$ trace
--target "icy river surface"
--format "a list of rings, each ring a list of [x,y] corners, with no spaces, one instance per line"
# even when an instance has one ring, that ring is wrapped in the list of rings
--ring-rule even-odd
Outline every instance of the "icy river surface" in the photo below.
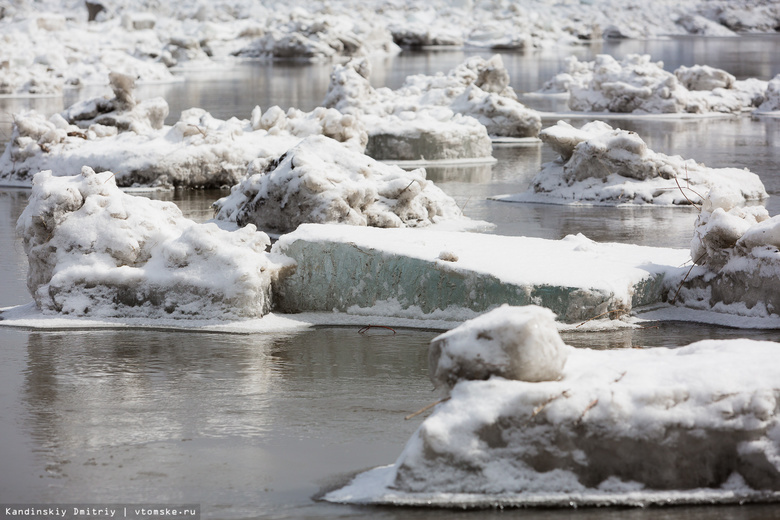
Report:
[[[361,470],[393,462],[423,417],[405,421],[403,417],[433,401],[427,373],[427,346],[437,331],[383,330],[361,334],[357,328],[320,328],[296,332],[246,335],[142,330],[35,331],[0,328],[0,503],[200,504],[205,518],[452,518],[452,511],[341,506],[317,501],[318,494],[339,485]],[[696,212],[688,209],[575,208],[487,201],[487,196],[524,191],[540,164],[555,157],[547,147],[495,147],[496,165],[428,169],[428,176],[457,200],[467,215],[496,224],[495,233],[557,239],[576,232],[595,240],[688,248]],[[743,117],[684,120],[616,119],[607,123],[638,132],[652,150],[694,159],[711,167],[745,167],[760,175],[770,195],[769,214],[780,214],[780,120]],[[220,74],[188,73],[185,83],[140,88],[138,97],[163,95],[171,105],[171,119],[190,106],[203,107],[215,116],[248,118],[253,106],[311,109],[321,102],[328,85],[330,65],[248,63]],[[666,70],[698,63],[726,69],[739,78],[756,77],[767,80],[780,72],[779,37],[755,36],[736,39],[676,39],[647,42],[622,42],[572,50],[581,59],[603,52],[619,57],[638,52],[664,61]],[[456,513],[464,518],[593,519],[780,519],[778,505],[661,508],[657,509],[485,510]],[[747,337],[780,341],[780,332],[743,330],[670,322],[656,328],[606,333],[565,333],[565,342],[581,347],[679,346],[701,339]],[[25,285],[26,259],[13,228],[29,194],[22,189],[0,192],[0,308],[30,302]],[[373,83],[397,88],[408,74],[446,72],[472,54],[461,50],[403,54],[373,64]],[[517,92],[533,91],[561,69],[569,51],[502,55]],[[175,201],[189,217],[202,221],[211,217],[210,204],[225,192],[182,191],[161,197]],[[51,113],[92,92],[72,93],[64,99],[0,100],[1,124],[8,124],[7,114],[30,107]],[[554,101],[524,98],[527,105],[544,110],[562,109]]]

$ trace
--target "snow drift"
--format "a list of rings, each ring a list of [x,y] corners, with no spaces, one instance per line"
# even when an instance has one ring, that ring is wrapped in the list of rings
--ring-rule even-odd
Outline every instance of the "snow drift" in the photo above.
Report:
[[[0,183],[29,186],[33,175],[41,170],[52,170],[55,175],[77,175],[85,164],[98,171],[114,171],[118,185],[213,187],[232,186],[247,176],[250,164],[256,169],[262,168],[308,135],[326,135],[362,152],[368,140],[365,129],[355,117],[320,107],[308,113],[292,108],[286,112],[274,105],[264,112],[257,106],[249,119],[216,119],[203,109],[193,108],[183,111],[178,121],[171,126],[163,125],[169,107],[162,98],[136,102],[133,93],[134,83],[131,77],[112,73],[113,99],[97,98],[80,102],[49,118],[33,111],[15,115],[11,141],[0,158]]]
[[[197,224],[185,218],[174,204],[124,194],[117,188],[112,172],[97,173],[85,166],[79,176],[55,177],[48,170],[35,175],[30,201],[17,222],[17,233],[22,239],[29,263],[27,284],[37,306],[45,313],[60,313],[78,316],[163,318],[234,319],[262,316],[270,310],[272,301],[271,286],[289,264],[289,260],[264,252],[271,242],[268,236],[250,226],[231,232],[221,230],[214,224]]]
[[[357,503],[464,506],[533,505],[639,505],[700,502],[734,502],[780,498],[780,430],[777,352],[779,344],[741,339],[729,341],[704,341],[676,349],[659,348],[597,351],[560,346],[555,350],[568,356],[559,377],[539,377],[540,381],[506,379],[497,373],[487,380],[462,380],[453,387],[448,401],[439,405],[413,435],[395,464],[358,475],[348,486],[325,495],[327,501]],[[475,322],[447,332],[447,340],[476,363],[488,344],[513,333],[515,323],[539,312],[522,308],[504,308],[501,317],[486,315],[482,341],[474,335]],[[528,331],[526,354],[551,363],[561,357],[543,352],[557,334],[554,323],[538,323]],[[506,356],[500,360],[506,371],[512,361]],[[441,364],[432,357],[432,373]],[[430,347],[436,353],[439,338]]]
[[[662,62],[652,62],[649,55],[632,54],[619,61],[608,55],[597,55],[593,62],[580,62],[574,56],[567,60],[567,70],[552,78],[542,87],[541,92],[569,92],[568,106],[573,111],[648,114],[691,113],[697,114],[714,113],[736,114],[754,109],[763,102],[768,82],[755,79],[737,81],[735,77],[725,71],[707,66],[680,67],[672,73],[664,70]]]
[[[387,227],[420,227],[447,220],[464,218],[454,200],[425,178],[425,170],[406,171],[398,167],[381,163],[361,153],[356,152],[324,136],[313,136],[305,139],[260,170],[252,170],[252,175],[232,188],[230,195],[214,203],[217,219],[234,221],[241,225],[252,223],[262,229],[280,233],[292,231],[303,223],[339,223],[362,226]]]
[[[544,129],[539,137],[561,155],[558,159],[544,164],[532,181],[529,190],[521,194],[492,197],[498,200],[513,202],[539,202],[563,204],[619,205],[624,204],[649,204],[669,206],[682,206],[701,203],[709,190],[715,188],[731,194],[743,206],[746,202],[765,200],[768,196],[759,176],[745,169],[729,168],[709,168],[694,161],[655,152],[634,132],[613,128],[601,121],[590,122],[578,129],[560,120],[555,126]]]
[[[780,216],[771,217],[763,206],[740,207],[731,193],[713,189],[710,193],[697,220],[691,247],[691,258],[696,265],[679,288],[679,292],[669,297],[675,303],[689,307],[752,316],[780,315]]]
[[[416,75],[407,78],[403,86],[397,90],[385,88],[374,89],[369,83],[370,67],[366,60],[354,60],[344,65],[335,65],[324,105],[358,117],[366,123],[369,135],[368,154],[378,159],[417,160],[422,158],[430,160],[481,157],[490,157],[491,148],[488,136],[521,137],[535,137],[541,127],[540,116],[517,101],[517,96],[509,85],[509,76],[499,56],[487,60],[475,56],[446,74],[432,76]]]

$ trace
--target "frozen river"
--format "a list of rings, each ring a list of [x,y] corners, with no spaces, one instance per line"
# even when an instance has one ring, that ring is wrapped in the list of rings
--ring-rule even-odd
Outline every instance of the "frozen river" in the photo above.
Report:
[[[144,330],[29,331],[0,328],[0,503],[200,503],[205,518],[452,518],[452,511],[346,507],[316,501],[316,495],[363,469],[393,462],[422,417],[406,422],[403,417],[434,400],[427,372],[427,346],[436,331],[382,331],[363,335],[353,328],[325,328],[285,334],[228,335]],[[696,212],[685,209],[570,208],[490,202],[487,196],[523,191],[541,163],[554,158],[547,147],[496,148],[494,166],[429,169],[429,177],[457,200],[467,215],[494,223],[496,233],[554,238],[581,232],[591,239],[687,248]],[[746,167],[760,175],[770,195],[769,214],[780,214],[780,120],[744,118],[688,120],[607,120],[610,125],[637,131],[654,151],[691,157],[712,167]],[[327,88],[330,65],[250,64],[219,74],[191,73],[183,84],[143,87],[137,96],[166,96],[174,120],[182,109],[198,105],[218,117],[248,117],[253,105],[312,108],[320,103]],[[758,36],[735,39],[682,39],[617,43],[575,50],[581,59],[602,51],[620,57],[633,52],[649,53],[671,70],[680,65],[706,64],[726,69],[737,76],[769,79],[780,71],[779,38]],[[531,510],[458,512],[463,518],[592,519],[780,519],[780,506],[753,505],[740,507],[684,507],[644,510]],[[604,348],[683,345],[699,339],[745,337],[780,341],[780,331],[756,332],[672,322],[653,329],[564,335],[570,345]],[[26,262],[20,242],[14,238],[14,223],[26,204],[27,191],[0,191],[0,308],[30,301],[25,285]],[[470,54],[461,50],[406,54],[373,64],[373,84],[398,87],[407,75],[449,70]],[[567,51],[537,54],[503,54],[517,92],[534,90],[562,68]],[[210,205],[221,192],[181,191],[169,196],[194,220],[210,218]],[[29,106],[52,113],[63,108],[62,99],[3,100],[0,106],[6,126],[8,114]],[[548,101],[530,98],[525,103],[543,109],[553,108]]]

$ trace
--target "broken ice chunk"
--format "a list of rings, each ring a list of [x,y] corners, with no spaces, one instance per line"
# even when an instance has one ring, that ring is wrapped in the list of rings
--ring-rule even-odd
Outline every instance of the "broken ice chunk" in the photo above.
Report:
[[[429,346],[429,376],[436,387],[452,387],[460,380],[485,380],[494,375],[509,379],[534,382],[560,379],[570,348],[564,344],[558,333],[553,311],[537,306],[513,307],[504,305],[435,338]]]

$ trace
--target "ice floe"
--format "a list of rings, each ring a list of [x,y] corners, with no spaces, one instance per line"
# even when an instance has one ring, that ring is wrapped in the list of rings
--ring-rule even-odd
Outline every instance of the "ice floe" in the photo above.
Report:
[[[538,113],[521,105],[509,84],[509,75],[498,55],[488,60],[478,57],[471,58],[446,74],[409,76],[402,87],[396,90],[372,87],[369,82],[370,64],[365,60],[354,60],[334,67],[324,105],[358,117],[365,123],[369,134],[368,154],[377,159],[400,160],[433,160],[490,157],[492,151],[489,136],[522,138],[535,137],[542,125]]]
[[[289,259],[265,253],[271,239],[251,225],[229,233],[214,224],[198,224],[183,217],[176,204],[123,194],[116,185],[112,172],[97,173],[85,166],[79,176],[54,177],[49,170],[38,173],[35,178],[29,203],[18,220],[17,233],[22,239],[29,264],[27,284],[38,308],[45,313],[101,318],[105,317],[207,319],[234,319],[259,317],[271,311],[272,285],[282,271],[290,266]]]
[[[542,309],[504,308],[471,321],[433,340],[430,351],[435,354],[444,340],[465,357],[488,356],[497,365],[458,380],[447,399],[418,428],[394,464],[362,473],[346,486],[325,495],[325,501],[367,504],[473,506],[536,505],[640,505],[686,503],[735,503],[780,499],[780,425],[776,382],[780,372],[775,361],[780,344],[747,340],[703,341],[679,348],[604,350],[576,349],[563,345],[553,322],[536,321],[524,331],[523,356],[493,356],[502,350],[494,345],[517,329],[517,322],[530,321],[542,314]],[[528,378],[506,377],[512,362],[525,363],[531,371],[537,357],[555,366],[549,376]],[[431,373],[436,381],[442,357],[431,357]],[[546,355],[552,341],[558,354]]]
[[[241,226],[251,223],[264,230],[276,233],[285,233],[295,230],[301,223],[339,223],[359,226],[392,227],[420,227],[447,220],[467,220],[454,200],[425,178],[425,170],[406,171],[398,167],[381,163],[361,153],[353,151],[324,136],[313,136],[303,140],[280,157],[260,169],[252,169],[252,175],[232,188],[230,195],[214,203],[217,219],[237,222]]]
[[[296,0],[271,6],[247,0],[199,1],[172,5],[144,0],[47,2],[6,2],[0,9],[0,93],[11,95],[61,95],[62,89],[95,83],[106,84],[108,73],[114,71],[136,76],[141,82],[177,80],[171,71],[193,68],[207,68],[245,57],[271,59],[337,60],[344,57],[386,55],[398,52],[398,46],[450,46],[501,49],[525,49],[559,47],[612,38],[644,38],[678,34],[729,36],[744,32],[772,32],[780,23],[780,13],[764,0],[713,1],[684,4],[674,0],[632,4],[629,10],[622,0],[596,0],[585,2],[558,2],[551,10],[549,0],[534,0],[522,3],[437,0],[429,3],[342,0],[334,2]]]
[[[635,307],[661,301],[669,286],[680,277],[689,254],[687,250],[594,242],[581,235],[556,240],[422,229],[385,229],[332,225],[302,224],[296,231],[282,236],[272,250],[294,259],[297,265],[295,272],[277,285],[277,311],[282,312],[347,312],[366,316],[391,315],[463,319],[507,303],[515,305],[535,304],[552,309],[564,323],[582,321],[609,311],[624,313]]]
[[[711,310],[739,315],[758,317],[780,316],[780,228],[780,216],[771,217],[763,206],[741,207],[731,193],[713,189],[705,201],[697,221],[691,245],[691,258],[696,264],[682,283],[670,298],[675,303],[696,309]]]
[[[127,187],[135,185],[152,186],[216,187],[231,186],[245,178],[251,169],[261,170],[308,135],[324,135],[362,152],[367,142],[366,130],[355,117],[321,107],[305,112],[292,108],[286,112],[275,105],[263,112],[259,106],[254,109],[249,119],[216,119],[203,109],[194,108],[183,111],[178,121],[171,126],[163,125],[169,107],[162,98],[140,101],[134,99],[132,77],[113,73],[111,77],[115,97],[84,100],[47,119],[42,114],[32,111],[15,115],[11,140],[0,159],[0,183],[5,185],[30,186],[33,174],[48,169],[56,175],[77,175],[85,164],[98,171],[113,171],[118,186]]]
[[[700,205],[710,189],[715,188],[728,193],[741,204],[764,200],[768,195],[759,176],[745,169],[731,168],[709,168],[692,160],[686,160],[679,156],[669,156],[649,149],[641,137],[634,132],[616,129],[601,121],[590,122],[578,129],[563,121],[540,132],[540,138],[560,154],[558,159],[544,164],[525,193],[492,197],[497,200],[512,202],[537,202],[563,204],[619,205],[632,204],[648,204],[670,206]]]
[[[652,62],[649,55],[630,54],[620,61],[609,55],[600,54],[591,62],[581,62],[574,56],[567,59],[567,70],[560,73],[544,84],[540,92],[545,93],[569,92],[568,106],[572,111],[644,114],[736,114],[753,110],[763,102],[767,81],[752,78],[740,81],[727,72],[704,65],[677,68],[673,73],[663,69],[663,62]]]

